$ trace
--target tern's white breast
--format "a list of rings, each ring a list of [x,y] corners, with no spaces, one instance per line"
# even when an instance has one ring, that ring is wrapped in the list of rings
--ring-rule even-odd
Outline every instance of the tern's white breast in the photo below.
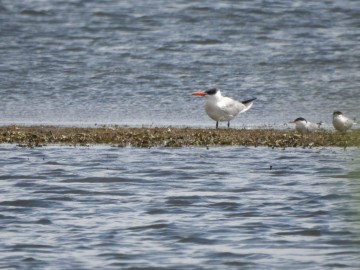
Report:
[[[308,133],[307,127],[306,126],[306,122],[304,121],[298,121],[300,122],[296,122],[295,128],[297,132],[302,133],[300,134],[304,134]]]
[[[343,132],[351,128],[354,122],[354,121],[342,115],[338,115],[333,118],[333,126],[334,126],[336,130]]]
[[[302,134],[311,133],[317,131],[319,128],[320,124],[313,123],[308,121],[298,121],[300,122],[296,122],[296,126],[295,127],[298,132]]]

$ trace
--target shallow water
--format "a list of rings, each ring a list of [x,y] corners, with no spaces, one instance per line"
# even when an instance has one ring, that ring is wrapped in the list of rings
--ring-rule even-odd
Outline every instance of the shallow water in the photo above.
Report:
[[[0,77],[0,123],[88,125],[101,124],[156,125],[215,126],[205,113],[202,99],[191,96],[192,91],[215,86],[220,87],[226,95],[242,100],[251,97],[258,97],[252,109],[233,121],[233,127],[254,127],[268,125],[279,127],[300,116],[315,122],[324,121],[324,128],[331,128],[331,115],[334,110],[339,110],[350,116],[359,118],[360,48],[359,44],[360,24],[360,9],[357,0],[309,1],[220,1],[208,0],[199,2],[186,0],[172,1],[157,0],[151,1],[138,1],[30,0],[24,1],[2,0],[0,4]]]
[[[20,148],[9,145],[0,148],[1,181],[0,220],[0,267],[8,269],[87,269],[91,268],[112,269],[276,269],[356,269],[360,267],[360,227],[359,198],[360,184],[359,149],[278,149],[234,147],[210,148],[163,148],[141,149],[100,146],[87,148],[49,147],[34,149]]]

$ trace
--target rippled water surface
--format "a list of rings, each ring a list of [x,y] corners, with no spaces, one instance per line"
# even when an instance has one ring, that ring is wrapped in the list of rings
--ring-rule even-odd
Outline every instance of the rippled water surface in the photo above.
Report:
[[[0,202],[0,267],[7,269],[110,269],[334,269],[342,268],[357,270],[360,266],[360,162],[359,149],[311,149],[221,148],[141,149],[101,146],[86,148],[50,147],[35,149],[20,148],[10,145],[1,147]]]
[[[0,268],[7,269],[319,269],[360,269],[360,149],[320,148],[316,149],[220,148],[162,148],[142,149],[95,146],[80,148],[53,146],[34,149],[20,148],[14,145],[0,145]],[[286,129],[289,121],[301,116],[313,121],[324,121],[324,128],[331,128],[331,115],[334,110],[339,110],[350,116],[359,118],[360,82],[360,6],[358,0],[302,1],[220,1],[160,0],[144,1],[26,0],[22,1],[2,0],[0,4],[0,125],[17,124],[93,125],[100,124],[163,126],[215,127],[204,111],[204,100],[191,96],[192,91],[218,85],[226,95],[239,99],[257,97],[252,109],[232,121],[235,128],[273,126]]]
[[[188,0],[166,1],[162,0],[144,1],[26,0],[22,1],[2,0],[0,4],[0,92],[0,124],[24,123],[29,124],[36,123],[81,125],[104,124],[213,126],[213,121],[208,118],[203,109],[203,99],[190,96],[193,91],[214,86],[220,87],[226,95],[239,99],[254,97],[258,98],[251,110],[234,120],[233,127],[272,125],[281,125],[301,116],[313,121],[323,121],[325,127],[329,127],[332,112],[337,109],[353,117],[359,117],[360,83],[360,7],[357,0],[304,1],[230,1],[192,1]]]

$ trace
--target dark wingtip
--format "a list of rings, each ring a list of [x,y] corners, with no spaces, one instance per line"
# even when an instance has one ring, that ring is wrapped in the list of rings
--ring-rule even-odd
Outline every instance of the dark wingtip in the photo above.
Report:
[[[256,97],[254,98],[243,101],[242,102],[244,105],[253,101],[257,99]]]

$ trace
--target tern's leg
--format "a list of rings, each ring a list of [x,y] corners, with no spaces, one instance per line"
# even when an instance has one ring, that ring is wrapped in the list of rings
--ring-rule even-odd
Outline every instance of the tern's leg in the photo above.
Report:
[[[218,120],[216,123],[216,129],[218,129]]]
[[[227,123],[228,128],[230,128],[230,121],[228,121],[228,125]]]

